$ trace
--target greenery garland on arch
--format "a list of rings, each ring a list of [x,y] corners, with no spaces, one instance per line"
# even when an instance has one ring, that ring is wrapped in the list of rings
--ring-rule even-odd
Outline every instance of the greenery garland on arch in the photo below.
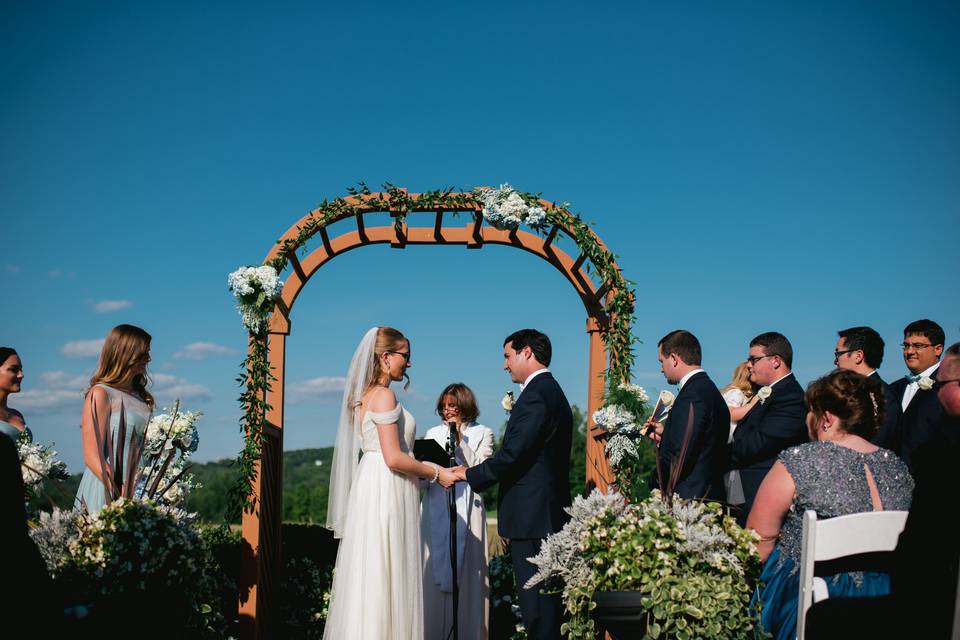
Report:
[[[249,349],[236,382],[245,389],[238,399],[243,412],[240,421],[246,444],[237,459],[238,479],[232,493],[230,517],[238,517],[242,510],[252,510],[256,507],[252,491],[257,464],[261,457],[262,432],[270,407],[266,400],[273,376],[270,371],[267,339],[269,316],[279,299],[282,282],[276,277],[288,267],[288,256],[304,249],[308,240],[325,227],[342,219],[376,211],[390,212],[394,217],[394,228],[400,235],[408,213],[412,211],[481,211],[486,222],[500,228],[516,229],[522,224],[541,235],[555,225],[573,239],[587,260],[583,265],[588,274],[596,276],[608,292],[602,301],[608,322],[600,333],[609,357],[608,380],[610,384],[631,381],[630,373],[634,361],[632,329],[635,299],[629,287],[633,283],[625,279],[616,265],[616,256],[606,249],[579,215],[570,212],[568,202],[542,207],[540,195],[516,191],[506,184],[494,189],[478,188],[468,192],[457,192],[453,189],[429,191],[412,196],[406,190],[389,183],[383,184],[383,192],[374,193],[362,182],[347,191],[359,204],[340,198],[330,201],[324,200],[299,229],[297,236],[282,241],[275,257],[260,267],[243,267],[230,275],[230,287],[239,301],[238,307],[249,331]],[[272,268],[272,275],[263,268]]]

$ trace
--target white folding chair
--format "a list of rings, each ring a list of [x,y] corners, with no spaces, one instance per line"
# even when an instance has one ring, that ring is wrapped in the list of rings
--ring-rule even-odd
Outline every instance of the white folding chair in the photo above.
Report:
[[[797,627],[798,640],[804,640],[806,613],[813,603],[829,598],[825,580],[814,575],[815,563],[861,554],[892,551],[896,548],[899,536],[905,526],[908,511],[872,511],[818,520],[816,511],[808,510],[803,515],[802,547]]]

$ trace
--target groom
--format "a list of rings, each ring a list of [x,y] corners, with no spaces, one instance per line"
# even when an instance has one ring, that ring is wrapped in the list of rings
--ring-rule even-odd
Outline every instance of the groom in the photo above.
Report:
[[[572,415],[570,406],[561,388],[547,368],[551,360],[551,345],[547,335],[532,329],[523,329],[510,335],[504,342],[504,368],[515,382],[521,384],[521,392],[511,411],[500,450],[481,464],[459,472],[460,479],[467,481],[475,492],[479,492],[499,482],[498,509],[498,533],[510,545],[523,622],[530,640],[559,639],[562,615],[562,602],[559,594],[541,594],[538,587],[527,589],[523,587],[535,572],[535,566],[527,560],[537,554],[545,537],[560,530],[569,518],[563,508],[570,505],[569,466],[572,432]]]

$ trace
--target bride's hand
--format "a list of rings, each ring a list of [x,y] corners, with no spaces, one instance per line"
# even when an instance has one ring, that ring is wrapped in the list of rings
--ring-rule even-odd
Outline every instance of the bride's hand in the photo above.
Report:
[[[452,470],[441,467],[437,481],[440,484],[445,488],[449,488],[456,482],[458,478]]]

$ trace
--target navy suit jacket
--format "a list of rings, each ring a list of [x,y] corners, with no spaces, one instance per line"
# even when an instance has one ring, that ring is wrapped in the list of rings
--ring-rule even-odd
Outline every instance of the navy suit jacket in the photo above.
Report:
[[[693,416],[687,448],[674,492],[683,498],[724,500],[723,473],[726,469],[727,457],[727,443],[730,421],[729,408],[715,385],[705,372],[699,372],[689,378],[678,393],[664,426],[658,452],[663,482],[668,484],[673,464],[679,465],[691,412]],[[657,470],[653,469],[650,486],[660,487]]]
[[[903,413],[899,455],[912,470],[912,459],[913,453],[939,431],[940,426],[943,416],[943,412],[935,391],[918,389],[907,408]],[[897,400],[901,404],[907,386],[909,382],[905,376],[889,385]],[[939,367],[932,374],[934,381],[939,373]]]
[[[803,390],[792,373],[773,385],[771,395],[762,403],[757,403],[738,424],[731,447],[731,464],[733,469],[739,469],[744,492],[745,502],[743,509],[743,518],[749,513],[760,485],[781,451],[809,440],[806,424],[806,410]]]
[[[570,505],[569,471],[572,430],[572,414],[570,406],[560,386],[548,371],[534,377],[521,393],[510,414],[501,448],[484,462],[466,470],[467,481],[474,490],[479,492],[499,482],[498,507],[498,533],[505,538],[528,539],[543,538],[560,530],[570,518],[563,509]]]
[[[899,397],[875,370],[869,377],[879,382],[882,387],[885,411],[883,424],[879,428],[872,440],[873,444],[892,451],[900,455],[901,451],[901,432],[902,414],[901,405],[902,393]]]

